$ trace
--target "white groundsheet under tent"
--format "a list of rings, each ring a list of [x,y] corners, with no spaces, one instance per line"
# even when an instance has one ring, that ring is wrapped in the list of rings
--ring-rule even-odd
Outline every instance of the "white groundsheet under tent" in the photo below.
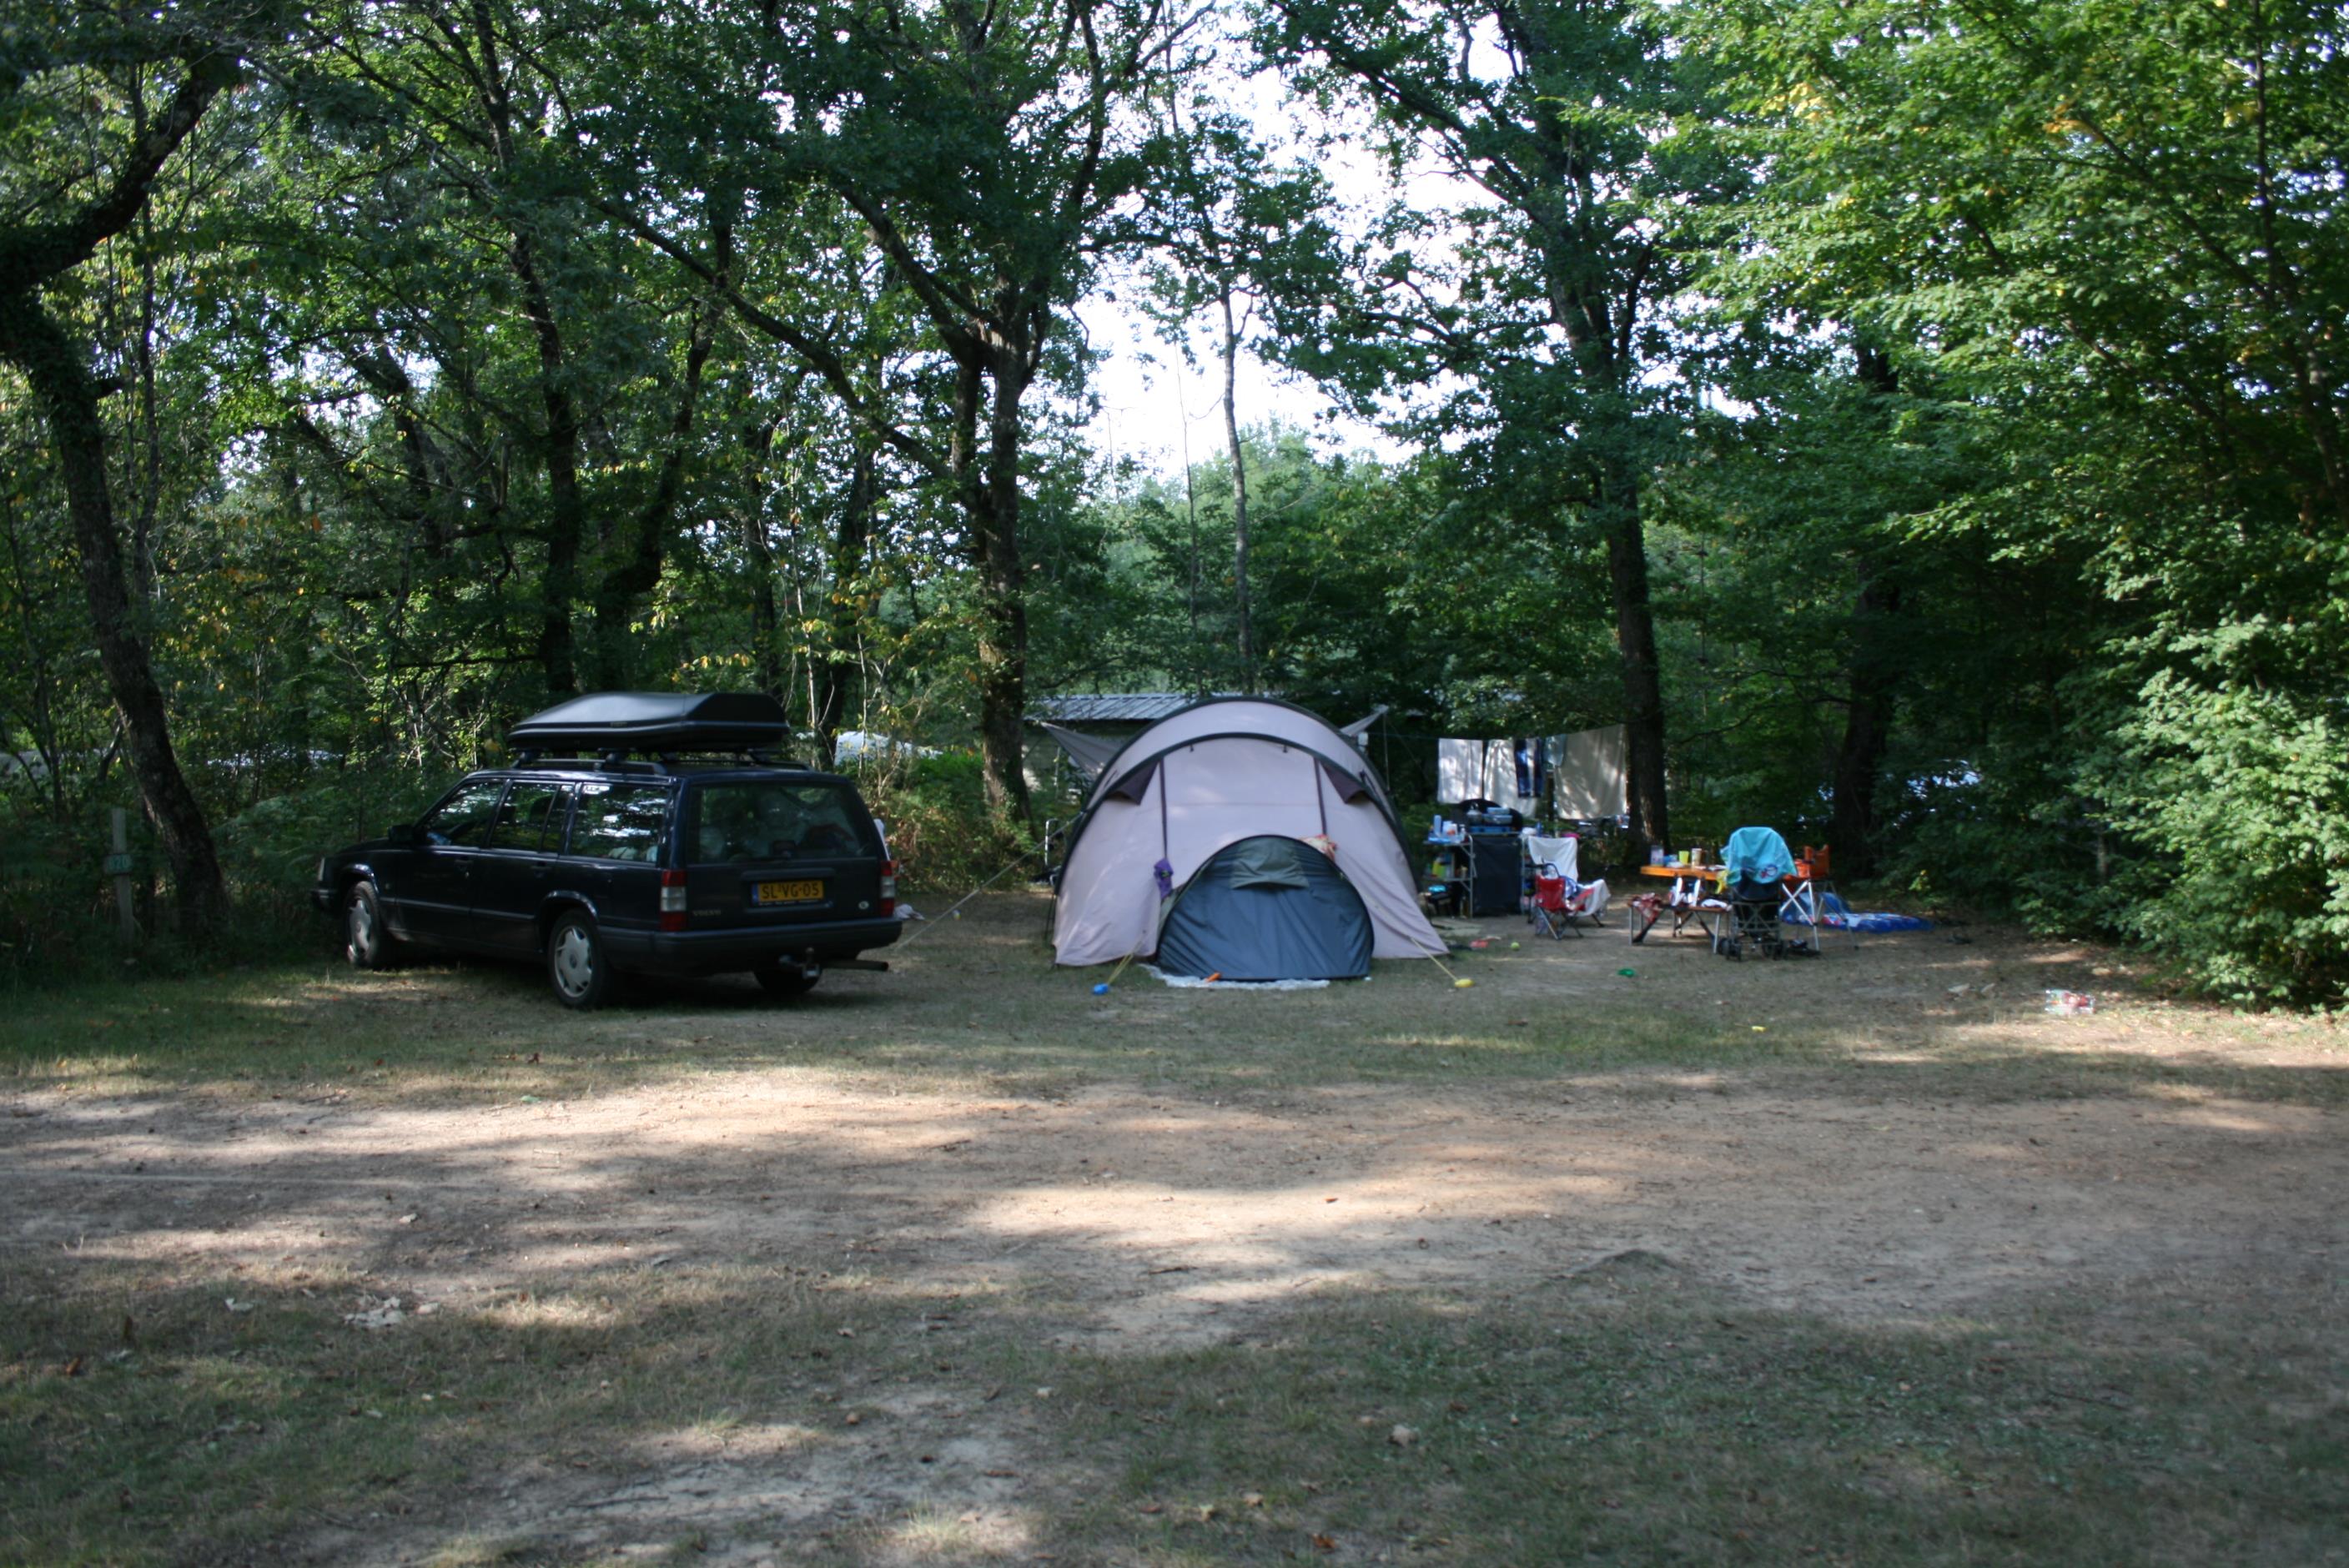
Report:
[[[1438,801],[1447,804],[1484,799],[1529,818],[1592,820],[1615,818],[1628,810],[1624,727],[1618,725],[1541,738],[1546,755],[1547,789],[1520,789],[1531,784],[1526,739],[1444,738],[1438,743]]]
[[[1059,881],[1054,938],[1058,964],[1084,966],[1155,953],[1162,909],[1218,851],[1254,837],[1329,841],[1336,866],[1361,900],[1371,925],[1373,958],[1439,956],[1446,948],[1418,904],[1417,886],[1385,789],[1358,743],[1359,726],[1342,729],[1299,707],[1265,697],[1210,699],[1150,726],[1102,764],[1069,846]]]

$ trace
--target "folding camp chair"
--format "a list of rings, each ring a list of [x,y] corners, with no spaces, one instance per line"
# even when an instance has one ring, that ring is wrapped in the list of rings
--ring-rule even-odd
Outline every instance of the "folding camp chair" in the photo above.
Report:
[[[1580,937],[1578,920],[1588,913],[1590,899],[1589,891],[1554,872],[1554,868],[1546,865],[1537,869],[1529,913],[1535,934],[1560,941],[1570,933]]]
[[[1778,888],[1776,883],[1747,880],[1733,882],[1728,890],[1726,916],[1717,919],[1712,929],[1712,949],[1717,954],[1738,960],[1750,951],[1761,956],[1780,957],[1785,950],[1777,919]]]
[[[1749,951],[1769,957],[1816,954],[1816,919],[1808,902],[1812,893],[1807,881],[1788,886],[1795,870],[1795,860],[1781,835],[1767,827],[1746,827],[1733,833],[1723,851],[1722,891],[1725,913],[1713,925],[1713,952],[1736,960]],[[1807,944],[1787,941],[1783,926],[1788,923],[1812,926],[1815,938]]]
[[[1578,882],[1578,845],[1576,837],[1546,838],[1528,834],[1522,840],[1532,873],[1533,893],[1526,909],[1536,934],[1560,940],[1570,931],[1580,936],[1579,923],[1585,920],[1601,926],[1610,894],[1604,880],[1588,883]]]

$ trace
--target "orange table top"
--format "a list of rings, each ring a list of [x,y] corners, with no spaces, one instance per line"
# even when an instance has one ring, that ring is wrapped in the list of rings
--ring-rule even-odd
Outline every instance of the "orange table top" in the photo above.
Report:
[[[1640,874],[1661,879],[1700,878],[1715,881],[1725,873],[1726,866],[1719,864],[1697,865],[1642,865],[1637,868]],[[1799,872],[1790,872],[1780,879],[1784,882],[1794,883],[1808,881],[1824,882],[1829,879],[1806,875]]]

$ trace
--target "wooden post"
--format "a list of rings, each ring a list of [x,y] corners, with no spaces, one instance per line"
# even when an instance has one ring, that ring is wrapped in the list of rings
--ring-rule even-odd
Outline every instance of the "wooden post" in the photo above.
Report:
[[[111,851],[106,859],[105,870],[113,879],[121,940],[127,944],[137,941],[137,927],[133,911],[133,896],[130,874],[131,863],[127,837],[127,813],[124,808],[111,809]]]

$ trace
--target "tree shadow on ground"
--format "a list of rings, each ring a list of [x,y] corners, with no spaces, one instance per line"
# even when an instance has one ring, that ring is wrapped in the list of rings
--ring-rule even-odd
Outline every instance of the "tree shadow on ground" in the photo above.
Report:
[[[1725,965],[1690,942],[1634,947],[1611,937],[1455,954],[1447,966],[1478,984],[1463,991],[1431,964],[1381,963],[1370,981],[1297,993],[1171,991],[1131,966],[1108,995],[1095,996],[1096,972],[1055,969],[1025,894],[974,904],[974,917],[891,951],[891,974],[832,974],[809,995],[776,1003],[742,976],[640,984],[620,1006],[587,1016],[564,1011],[525,965],[424,965],[386,976],[280,970],[36,998],[0,1029],[0,1054],[22,1088],[68,1082],[126,1090],[338,1080],[356,1092],[430,1093],[489,1102],[518,1093],[569,1096],[709,1070],[814,1069],[862,1078],[1045,1096],[1112,1080],[1241,1095],[1341,1085],[1729,1073],[1785,1080],[1806,1072],[1831,1088],[2008,1100],[2068,1094],[2202,1095],[2282,1104],[2339,1105],[2349,1092],[2340,1031],[2321,1022],[2248,1018],[2147,995],[2086,949],[1985,934],[1968,946],[1884,938],[1806,964]],[[2042,984],[2104,986],[2104,1010],[2090,1017],[2050,1017],[2039,1009]]]
[[[1208,1346],[1116,1354],[1069,1340],[1053,1302],[1031,1295],[895,1292],[783,1264],[536,1279],[373,1333],[343,1322],[365,1279],[218,1274],[164,1286],[122,1267],[94,1268],[9,1304],[0,1525],[20,1560],[574,1562],[669,1547],[698,1561],[1547,1562],[1583,1559],[1862,1563],[2323,1561],[2349,1548],[2349,1412],[2319,1389],[2341,1375],[2338,1327],[2299,1316],[2298,1281],[2145,1297],[2117,1315],[2073,1302],[2026,1299],[1968,1317],[1860,1326],[1748,1306],[1667,1258],[1629,1253],[1522,1295],[1350,1291],[1268,1312],[1244,1336]]]

